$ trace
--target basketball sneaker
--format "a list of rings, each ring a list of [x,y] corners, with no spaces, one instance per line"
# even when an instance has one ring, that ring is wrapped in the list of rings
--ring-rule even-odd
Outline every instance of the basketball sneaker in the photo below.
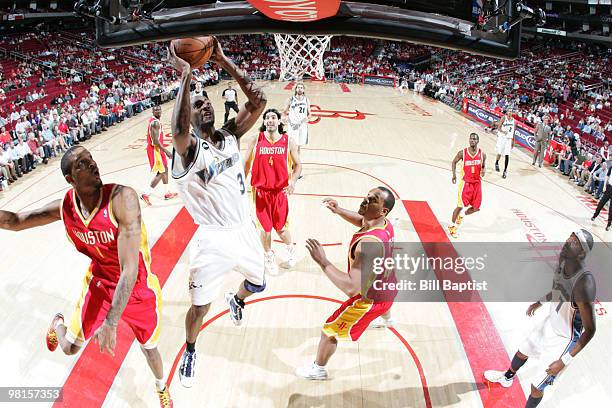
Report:
[[[195,371],[196,353],[195,351],[192,353],[186,350],[185,350],[182,356],[179,367],[179,378],[182,385],[187,388],[192,388],[195,376]],[[161,395],[160,398],[161,401]]]
[[[375,328],[385,328],[385,327],[389,328],[393,328],[394,326],[394,322],[393,318],[385,319],[381,316],[379,316],[370,323],[370,327]]]
[[[160,401],[160,407],[163,408],[173,408],[173,402],[170,396],[169,389],[168,385],[166,385],[163,391],[157,391],[158,396]]]
[[[326,380],[328,377],[328,373],[325,367],[318,366],[315,362],[311,363],[297,368],[295,372],[296,375],[302,378],[310,380]]]
[[[289,269],[294,267],[296,264],[295,248],[295,244],[293,242],[292,244],[286,245],[287,258],[285,262],[281,263],[281,267],[285,269]]]
[[[488,370],[484,372],[484,378],[488,381],[492,383],[498,383],[505,388],[509,388],[512,384],[514,378],[509,379],[505,377],[505,372],[493,370]]]
[[[240,305],[236,300],[234,292],[229,292],[225,294],[225,299],[228,304],[230,313],[230,317],[235,326],[240,326],[242,321],[242,315],[243,305]]]
[[[146,194],[143,194],[139,197],[149,206],[153,205],[152,204],[150,200],[150,196]]]
[[[264,264],[265,269],[265,273],[270,274],[268,275],[274,276],[278,275],[279,271],[278,269],[278,265],[276,264],[275,255],[273,251],[268,251],[270,252],[265,253]]]
[[[174,198],[179,194],[175,193],[173,193],[169,192],[165,194],[164,197],[165,200],[169,200]]]
[[[454,238],[458,238],[458,230],[457,226],[452,225],[448,227],[449,234]]]
[[[505,170],[502,175],[502,178],[505,179],[507,178],[507,173]]]
[[[52,352],[56,350],[59,343],[56,330],[58,325],[64,323],[64,317],[61,313],[57,313],[52,320],[52,321],[47,332],[46,339],[46,344],[48,349]]]
[[[461,225],[464,217],[460,215],[458,215],[456,220],[455,223],[457,226]]]

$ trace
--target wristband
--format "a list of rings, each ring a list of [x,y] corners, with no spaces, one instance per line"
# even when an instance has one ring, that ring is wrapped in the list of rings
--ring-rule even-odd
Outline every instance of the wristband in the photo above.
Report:
[[[574,357],[573,358],[569,352],[568,352],[561,357],[561,361],[563,362],[566,367],[571,363]]]

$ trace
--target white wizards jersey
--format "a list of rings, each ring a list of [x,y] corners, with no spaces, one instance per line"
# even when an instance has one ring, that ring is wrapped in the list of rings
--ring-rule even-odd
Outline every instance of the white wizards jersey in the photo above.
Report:
[[[295,96],[292,96],[290,104],[288,117],[289,119],[289,123],[293,125],[298,125],[302,124],[307,115],[309,104],[308,98],[304,96],[301,100]]]
[[[193,161],[186,169],[183,165],[182,159],[173,150],[172,175],[178,186],[178,191],[195,223],[216,229],[231,229],[241,226],[250,220],[249,204],[246,193],[245,179],[241,155],[236,138],[230,133],[222,129],[217,131],[224,135],[222,150],[218,148],[214,144],[193,135],[197,141],[196,150]]]
[[[555,273],[554,277],[552,293],[552,300],[550,306],[550,322],[554,330],[557,335],[572,339],[580,336],[583,327],[581,317],[578,309],[574,304],[574,300],[572,295],[576,282],[588,272],[580,271],[570,278],[566,278],[563,273],[563,264],[561,264]]]
[[[511,139],[514,137],[515,129],[515,122],[514,118],[510,119],[505,118],[500,130],[501,134],[506,138]]]

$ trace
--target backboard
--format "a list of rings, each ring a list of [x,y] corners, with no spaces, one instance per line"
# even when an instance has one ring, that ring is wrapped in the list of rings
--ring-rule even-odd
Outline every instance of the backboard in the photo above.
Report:
[[[81,0],[83,11],[93,4],[96,8],[85,14],[96,15],[97,42],[102,47],[116,47],[200,35],[213,35],[259,33],[286,33],[316,35],[346,35],[405,41],[467,51],[472,53],[503,58],[516,58],[519,53],[521,24],[517,24],[501,29],[502,24],[516,20],[516,0],[508,0],[498,9],[496,0],[400,0],[378,1],[302,0],[259,0],[237,1],[193,0],[172,1],[154,0],[103,0],[95,1]]]

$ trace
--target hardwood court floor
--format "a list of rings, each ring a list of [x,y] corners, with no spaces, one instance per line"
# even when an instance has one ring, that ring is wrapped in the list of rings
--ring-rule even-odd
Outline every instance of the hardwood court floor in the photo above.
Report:
[[[371,187],[389,185],[400,198],[390,217],[396,228],[397,241],[446,240],[445,229],[456,201],[456,186],[451,184],[450,162],[457,151],[468,145],[468,134],[476,130],[481,136],[480,145],[488,155],[482,212],[467,218],[461,229],[460,242],[524,242],[534,232],[549,241],[562,241],[580,225],[592,231],[598,240],[609,241],[602,219],[592,225],[589,205],[580,192],[550,170],[530,167],[530,158],[519,149],[512,152],[508,180],[492,170],[495,139],[480,127],[440,103],[410,93],[403,95],[392,89],[349,84],[350,93],[331,83],[307,83],[307,93],[319,121],[309,127],[310,142],[301,155],[306,170],[290,200],[292,233],[299,247],[297,267],[268,279],[268,288],[248,306],[243,327],[232,326],[221,299],[214,303],[208,318],[212,319],[198,338],[197,384],[191,389],[182,388],[173,369],[184,341],[183,319],[188,306],[186,245],[193,231],[179,199],[163,201],[161,187],[155,194],[152,207],[142,209],[158,272],[166,278],[160,346],[176,407],[514,407],[529,389],[531,371],[528,364],[519,375],[522,386],[504,390],[482,384],[481,368],[501,369],[535,321],[545,315],[544,307],[535,319],[525,317],[526,304],[493,303],[468,306],[442,303],[398,303],[393,306],[396,330],[368,330],[357,345],[341,343],[329,366],[332,379],[324,382],[307,382],[293,376],[294,367],[313,359],[322,322],[344,298],[306,254],[303,241],[311,236],[327,244],[328,257],[340,268],[346,269],[346,246],[355,229],[321,206],[322,197],[336,197],[342,207],[355,208]],[[73,358],[46,351],[43,338],[52,315],[60,311],[69,316],[81,290],[82,277],[88,263],[67,241],[60,222],[45,227],[20,233],[0,232],[2,336],[0,346],[3,364],[0,383],[6,386],[64,386],[64,406],[154,407],[153,378],[137,345],[121,339],[116,358],[101,355],[92,345]],[[550,391],[542,407],[606,406],[612,398],[608,347],[612,338],[608,304],[598,305],[597,335]],[[84,143],[97,161],[105,183],[124,183],[142,192],[151,178],[144,148],[148,111]],[[34,208],[63,195],[68,187],[59,171],[59,160],[53,160],[0,195],[0,208],[14,211]],[[291,92],[281,83],[264,83],[270,106],[281,109]],[[219,125],[223,116],[222,84],[210,89]],[[237,273],[228,275],[224,289],[233,290],[241,280]],[[169,132],[172,104],[163,106],[164,129]],[[277,257],[283,259],[282,249],[277,246]]]

